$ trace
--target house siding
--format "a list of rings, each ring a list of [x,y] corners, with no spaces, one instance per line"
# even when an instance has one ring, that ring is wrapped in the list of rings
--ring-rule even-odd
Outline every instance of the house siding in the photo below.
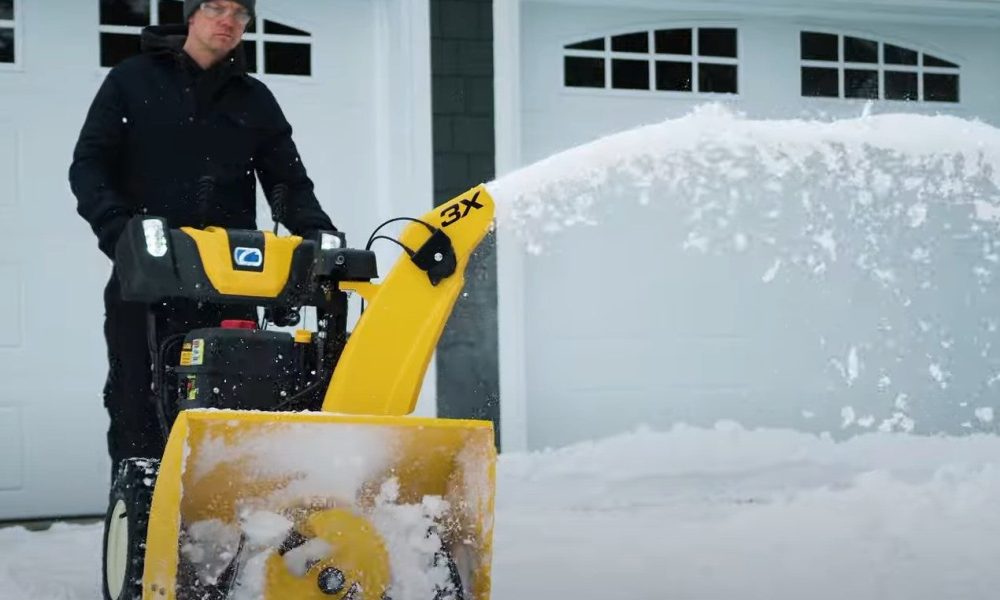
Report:
[[[444,203],[479,183],[490,181],[495,173],[494,105],[493,100],[493,0],[431,0],[431,36],[434,169],[434,195],[436,204]],[[438,413],[440,417],[492,420],[499,445],[499,380],[497,334],[496,239],[490,234],[472,257],[466,275],[466,286],[456,305],[438,346],[437,363]]]

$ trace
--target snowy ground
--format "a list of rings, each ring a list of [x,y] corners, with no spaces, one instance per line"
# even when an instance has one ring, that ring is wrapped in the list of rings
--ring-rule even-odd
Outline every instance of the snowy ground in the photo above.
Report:
[[[545,453],[504,455],[499,466],[494,572],[496,600],[573,599],[838,600],[992,600],[1000,596],[1000,437],[929,438],[900,434],[870,434],[844,442],[788,431],[748,431],[729,423],[711,430],[680,427],[668,432],[643,431]],[[100,526],[60,526],[35,534],[18,528],[0,529],[0,600],[89,600],[98,597]]]

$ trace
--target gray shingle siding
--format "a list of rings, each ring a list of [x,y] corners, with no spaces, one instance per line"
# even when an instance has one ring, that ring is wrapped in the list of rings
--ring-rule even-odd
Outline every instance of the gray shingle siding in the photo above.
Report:
[[[437,205],[447,201],[477,184],[491,180],[495,173],[495,140],[494,136],[492,0],[431,0],[431,37],[434,155],[434,194]],[[473,256],[467,271],[465,291],[458,301],[438,346],[437,365],[438,412],[441,417],[493,420],[499,446],[499,385],[497,329],[496,261],[494,237],[490,234]]]

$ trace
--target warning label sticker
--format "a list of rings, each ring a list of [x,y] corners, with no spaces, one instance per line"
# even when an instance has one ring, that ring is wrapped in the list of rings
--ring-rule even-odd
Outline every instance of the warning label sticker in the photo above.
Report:
[[[180,366],[191,366],[191,345],[188,341],[183,344],[180,360]]]
[[[190,365],[195,366],[204,364],[204,339],[194,339],[191,344],[191,350]]]

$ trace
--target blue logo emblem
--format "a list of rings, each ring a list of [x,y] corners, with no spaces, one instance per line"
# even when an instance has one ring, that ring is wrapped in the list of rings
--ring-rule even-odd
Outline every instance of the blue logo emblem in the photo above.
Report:
[[[247,247],[237,247],[234,251],[234,260],[236,265],[242,267],[261,267],[263,263],[263,254],[260,249]]]

